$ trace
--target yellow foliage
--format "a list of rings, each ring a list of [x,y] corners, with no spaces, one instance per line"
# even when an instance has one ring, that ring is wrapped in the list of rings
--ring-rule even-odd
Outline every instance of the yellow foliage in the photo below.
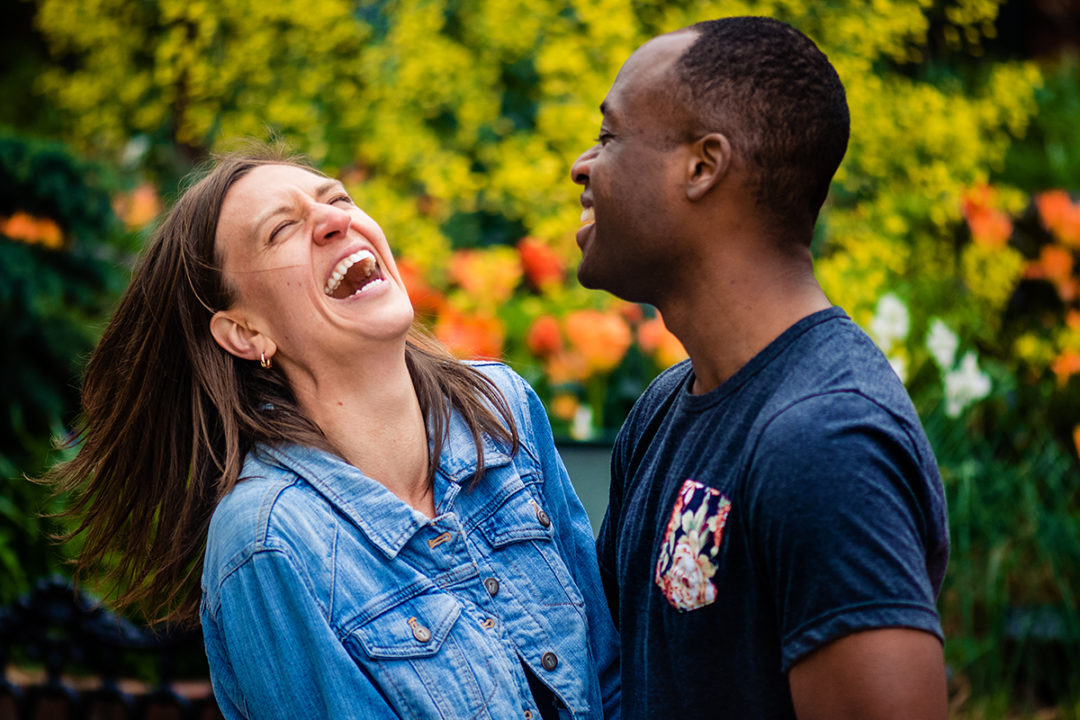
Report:
[[[968,247],[955,253],[965,190],[985,184],[1033,113],[1040,71],[1029,63],[999,63],[986,67],[985,80],[974,87],[881,69],[922,61],[934,17],[947,19],[939,41],[974,55],[990,34],[1002,0],[879,0],[821,3],[814,0],[707,0],[693,3],[611,0],[236,0],[37,0],[37,25],[59,61],[40,84],[72,118],[69,141],[94,153],[118,156],[133,135],[167,139],[192,155],[224,147],[233,136],[281,137],[345,180],[355,198],[382,225],[394,247],[436,288],[446,288],[452,253],[447,221],[470,213],[499,216],[522,235],[540,239],[571,267],[580,257],[572,236],[577,225],[579,189],[569,180],[569,165],[594,139],[600,123],[599,105],[626,56],[650,36],[709,18],[743,14],[776,16],[796,25],[821,45],[846,85],[853,131],[817,241],[817,272],[830,297],[865,325],[885,290],[918,286],[933,302],[955,296],[966,302],[965,318],[996,314],[1022,271],[1015,251]],[[518,301],[522,318],[605,306],[607,300],[570,282]],[[1026,201],[1020,194],[1001,186],[994,211],[1014,216]],[[477,329],[460,318],[442,329],[468,347]],[[917,318],[942,314],[943,309],[908,302]],[[521,342],[510,327],[507,346]]]
[[[1023,271],[1025,260],[1017,250],[1008,246],[997,248],[973,243],[963,248],[961,259],[965,284],[975,296],[985,303],[987,318],[997,318],[1011,295]]]

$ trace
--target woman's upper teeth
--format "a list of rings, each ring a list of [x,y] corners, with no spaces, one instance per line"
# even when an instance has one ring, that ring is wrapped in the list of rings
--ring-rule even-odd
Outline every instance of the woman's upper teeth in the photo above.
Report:
[[[329,295],[334,292],[351,267],[360,261],[366,265],[362,268],[368,275],[372,272],[376,265],[376,260],[373,254],[367,250],[359,250],[345,257],[336,265],[327,281],[324,290],[325,294]]]

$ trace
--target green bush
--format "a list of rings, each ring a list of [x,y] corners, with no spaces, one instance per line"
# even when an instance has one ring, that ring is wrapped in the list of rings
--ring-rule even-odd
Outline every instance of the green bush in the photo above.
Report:
[[[59,144],[25,140],[9,134],[0,134],[0,219],[7,219],[0,228],[0,348],[0,408],[0,483],[0,575],[8,579],[0,585],[0,604],[9,602],[36,579],[61,568],[62,552],[46,538],[58,528],[40,514],[58,508],[47,501],[48,491],[25,478],[39,474],[56,458],[54,439],[64,437],[78,407],[78,388],[82,361],[93,346],[111,304],[126,283],[122,235],[112,211],[108,192],[96,182],[102,178],[101,169],[76,159]]]

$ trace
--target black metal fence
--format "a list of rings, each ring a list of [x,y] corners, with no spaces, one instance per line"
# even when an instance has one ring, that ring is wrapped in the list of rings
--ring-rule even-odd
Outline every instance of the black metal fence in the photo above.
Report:
[[[155,631],[133,623],[109,611],[85,595],[76,591],[68,580],[57,577],[40,581],[32,591],[0,610],[0,720],[62,720],[78,718],[109,720],[209,720],[221,717],[207,679],[201,636],[196,632]]]

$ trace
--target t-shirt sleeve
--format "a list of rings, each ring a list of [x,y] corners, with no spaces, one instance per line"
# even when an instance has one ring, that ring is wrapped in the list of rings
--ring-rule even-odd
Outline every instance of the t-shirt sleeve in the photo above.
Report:
[[[937,516],[926,503],[928,483],[939,482],[936,473],[928,473],[911,437],[888,411],[856,392],[834,392],[802,400],[777,413],[764,428],[752,453],[747,484],[748,531],[775,605],[782,655],[782,668],[785,673],[806,654],[838,638],[859,631],[889,627],[915,628],[943,638],[927,564],[940,530],[931,526]]]

